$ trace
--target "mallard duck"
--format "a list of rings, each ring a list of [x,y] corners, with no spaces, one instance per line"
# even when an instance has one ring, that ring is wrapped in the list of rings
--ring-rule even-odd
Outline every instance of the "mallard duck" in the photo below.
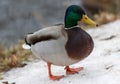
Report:
[[[30,46],[31,48],[32,53],[37,57],[42,59],[43,61],[47,62],[48,69],[48,73],[50,80],[58,80],[64,77],[64,75],[58,76],[54,76],[52,73],[51,68],[51,64],[61,66],[65,66],[66,73],[67,75],[72,74],[78,73],[79,71],[83,70],[83,67],[75,68],[70,68],[69,66],[78,62],[84,59],[85,58],[92,52],[94,45],[93,41],[90,35],[85,31],[79,27],[80,23],[81,22],[82,22],[89,25],[93,26],[97,26],[97,24],[89,18],[88,17],[84,11],[80,6],[76,5],[72,5],[68,7],[65,14],[65,20],[64,25],[62,24],[60,24],[44,28],[37,31],[33,33],[26,35],[25,40],[26,44]]]

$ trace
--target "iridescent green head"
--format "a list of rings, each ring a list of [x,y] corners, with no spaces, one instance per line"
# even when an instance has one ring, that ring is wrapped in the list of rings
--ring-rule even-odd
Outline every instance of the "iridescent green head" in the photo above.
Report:
[[[81,21],[87,24],[96,26],[96,23],[94,22],[90,19],[89,19],[84,11],[80,6],[76,5],[72,5],[68,7],[65,14],[65,28],[68,28],[79,25],[78,22]]]

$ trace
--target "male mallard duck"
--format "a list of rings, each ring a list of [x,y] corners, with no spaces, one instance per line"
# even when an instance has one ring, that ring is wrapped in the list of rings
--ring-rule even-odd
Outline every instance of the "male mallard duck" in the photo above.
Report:
[[[70,68],[69,65],[76,63],[82,60],[90,54],[93,49],[94,46],[93,41],[90,35],[78,26],[79,25],[79,21],[83,22],[89,25],[96,26],[96,23],[92,21],[92,20],[88,18],[83,9],[79,6],[75,5],[72,5],[67,8],[65,16],[65,24],[63,25],[57,25],[45,28],[42,29],[31,34],[28,34],[25,39],[26,43],[27,44],[31,46],[31,50],[35,56],[39,57],[40,58],[46,62],[47,62],[48,66],[48,70],[49,78],[52,80],[58,80],[64,77],[63,75],[61,76],[54,76],[51,71],[51,64],[61,66],[66,66],[65,68],[67,76],[69,74],[73,74],[78,73],[81,69],[82,71],[83,67],[75,68]]]

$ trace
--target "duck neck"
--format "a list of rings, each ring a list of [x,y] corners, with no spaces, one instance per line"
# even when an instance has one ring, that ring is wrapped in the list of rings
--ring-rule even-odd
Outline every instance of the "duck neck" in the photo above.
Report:
[[[70,28],[76,26],[78,24],[76,22],[72,21],[66,19],[65,22],[65,28]]]
[[[66,30],[72,29],[77,27],[81,27],[78,25],[74,26],[68,28],[64,27]]]

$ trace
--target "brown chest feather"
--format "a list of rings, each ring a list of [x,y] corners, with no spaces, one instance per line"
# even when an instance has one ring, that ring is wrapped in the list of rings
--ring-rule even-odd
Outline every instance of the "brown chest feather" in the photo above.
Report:
[[[70,58],[71,57],[73,59],[80,60],[84,59],[86,57],[90,54],[93,49],[94,46],[93,41],[89,34],[83,30],[79,28],[75,28],[67,30],[66,31],[68,35],[68,40],[65,47],[67,52]]]

